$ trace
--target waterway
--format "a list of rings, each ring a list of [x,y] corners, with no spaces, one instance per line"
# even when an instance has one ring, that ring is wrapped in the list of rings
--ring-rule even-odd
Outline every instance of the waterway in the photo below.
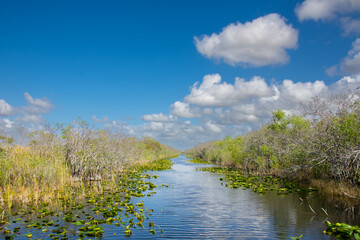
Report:
[[[236,239],[288,239],[295,236],[304,235],[301,239],[331,239],[322,232],[326,229],[324,221],[329,220],[333,222],[344,222],[359,225],[359,217],[345,215],[336,209],[334,205],[318,197],[316,192],[305,195],[294,193],[283,196],[271,191],[265,194],[257,194],[248,189],[244,190],[238,189],[230,189],[222,185],[219,179],[223,175],[209,172],[197,171],[198,167],[206,167],[207,165],[189,163],[187,157],[183,155],[173,159],[174,163],[172,170],[154,173],[160,176],[155,180],[156,184],[170,184],[170,188],[158,188],[157,194],[145,199],[145,205],[154,211],[150,219],[155,222],[158,228],[163,230],[163,234],[158,231],[155,235],[149,235],[149,231],[135,231],[131,238],[140,239]],[[317,216],[313,213],[309,206],[317,213]],[[327,211],[328,216],[321,208]]]

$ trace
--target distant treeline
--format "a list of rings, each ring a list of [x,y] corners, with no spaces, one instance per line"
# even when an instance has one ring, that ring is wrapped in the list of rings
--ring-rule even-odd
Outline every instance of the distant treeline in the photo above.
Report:
[[[278,110],[273,112],[272,120],[257,131],[253,131],[244,136],[227,137],[223,140],[204,143],[185,151],[185,154],[223,166],[228,166],[241,169],[246,172],[265,174],[271,174],[283,176],[301,177],[307,179],[316,178],[331,179],[340,183],[345,183],[360,186],[360,91],[357,89],[346,94],[324,98],[316,97],[308,103],[301,106],[302,113],[298,115],[286,115],[284,111]]]

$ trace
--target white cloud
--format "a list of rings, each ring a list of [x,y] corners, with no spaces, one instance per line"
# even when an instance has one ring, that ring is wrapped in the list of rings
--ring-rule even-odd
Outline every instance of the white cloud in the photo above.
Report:
[[[353,76],[346,76],[342,78],[341,79],[330,86],[330,92],[334,94],[339,93],[344,93],[350,89],[354,90],[355,89],[359,87],[360,87],[360,73],[359,75]]]
[[[142,119],[145,121],[152,122],[172,122],[176,120],[177,118],[174,116],[170,114],[171,115],[165,115],[161,113],[157,114],[151,114],[143,115]]]
[[[258,67],[261,66],[277,64],[283,64],[287,62],[289,58],[285,49],[293,49],[297,47],[298,35],[298,30],[294,29],[291,24],[286,24],[286,19],[275,13],[256,18],[251,22],[231,24],[225,27],[220,34],[213,33],[211,36],[205,35],[199,38],[195,36],[196,47],[199,52],[208,58],[222,59],[227,63],[234,65],[240,64]]]
[[[0,116],[7,116],[12,114],[13,112],[13,107],[6,102],[5,100],[1,99],[0,100]]]
[[[318,20],[323,20],[333,18],[340,14],[348,13],[353,12],[360,11],[360,1],[356,0],[306,0],[300,4],[296,7],[295,11],[300,21],[309,19]]]
[[[359,74],[360,72],[360,37],[353,42],[353,48],[348,52],[348,56],[342,62],[340,67],[342,71],[348,74],[353,74],[351,75]]]
[[[344,17],[340,19],[344,34],[345,35],[349,35],[351,33],[360,33],[360,19],[353,19],[349,17]]]
[[[47,109],[50,108],[52,108],[52,105],[49,100],[45,98],[41,99],[34,99],[29,93],[25,92],[24,95],[25,99],[32,105]]]
[[[236,124],[253,123],[261,120],[260,119],[259,114],[263,114],[266,112],[261,111],[261,112],[256,109],[256,104],[252,103],[254,104],[247,104],[235,106],[227,109],[220,108],[216,109],[216,113],[214,116],[217,122],[220,124],[226,125],[231,124]]]
[[[43,117],[41,115],[37,115],[25,114],[24,116],[20,118],[20,121],[24,123],[34,123],[39,124],[43,122],[44,122]]]
[[[327,90],[327,87],[323,81],[308,82],[302,83],[303,82],[295,83],[290,80],[284,80],[281,86],[280,87],[280,92],[282,93],[282,97],[287,101],[300,102],[304,102],[309,100],[313,97],[317,95],[319,95]]]
[[[40,98],[34,99],[29,93],[25,92],[24,95],[24,96],[26,100],[30,105],[23,108],[24,111],[30,114],[36,114],[45,113],[49,113],[53,106],[50,101],[46,98],[45,97],[41,99]]]
[[[13,126],[13,121],[9,120],[11,119],[3,118],[3,122],[5,123],[5,128],[12,128]]]
[[[203,124],[204,128],[206,127],[206,122],[212,119],[211,123],[215,124],[226,125],[233,124],[237,125],[242,124],[248,124],[252,128],[257,127],[271,118],[271,112],[277,109],[282,109],[289,112],[296,113],[299,102],[305,102],[316,96],[325,94],[329,92],[328,86],[323,81],[307,82],[300,82],[296,83],[291,80],[285,79],[279,84],[275,85],[266,83],[265,79],[257,76],[253,77],[250,81],[240,78],[236,78],[234,84],[222,82],[219,74],[206,75],[201,83],[195,83],[191,89],[190,94],[184,97],[184,102],[178,101],[172,105],[172,113],[180,118],[192,118],[207,119]]]
[[[149,126],[151,130],[156,130],[154,131],[158,130],[162,130],[164,126],[165,125],[161,122],[151,122],[150,121]]]
[[[25,92],[24,97],[29,105],[14,108],[4,100],[0,98],[0,116],[5,116],[8,118],[0,118],[0,130],[1,134],[5,134],[9,136],[13,136],[21,140],[25,136],[32,131],[44,129],[44,125],[46,122],[44,118],[44,114],[48,114],[53,107],[52,103],[46,98],[33,98],[29,93]]]
[[[346,74],[355,75],[360,74],[360,38],[357,38],[352,44],[352,48],[348,53],[348,54],[340,63],[340,64],[330,67],[326,72],[331,76],[335,75],[336,74]]]
[[[114,121],[109,121],[104,124],[104,128],[109,129],[113,131],[118,132],[122,134],[134,135],[135,134],[134,129],[128,126],[126,122],[113,120]]]
[[[206,129],[207,130],[211,132],[219,134],[220,133],[224,130],[225,127],[215,123],[214,122],[209,120],[204,123],[204,125]]]
[[[98,118],[94,115],[91,117],[94,122],[101,123],[105,123],[109,121],[108,117],[106,116],[105,116],[101,119]]]
[[[358,24],[360,23],[360,19],[354,19],[351,14],[354,13],[360,12],[360,0],[306,0],[298,5],[295,9],[297,16],[300,21],[309,20],[316,20],[314,21],[323,20],[329,20],[333,19],[338,20],[342,27],[345,35],[346,35],[352,32],[356,33],[360,33],[360,28]]]
[[[256,98],[261,97],[272,96],[272,89],[268,86],[263,78],[255,76],[251,80],[247,82],[241,78],[236,78],[234,85],[225,82],[221,83],[221,76],[218,74],[214,74],[210,75],[206,75],[203,79],[202,83],[199,86],[199,83],[195,83],[191,89],[191,93],[183,99],[188,103],[193,104],[200,106],[231,106],[245,99],[254,97]]]
[[[171,114],[181,118],[196,118],[201,117],[201,114],[198,108],[191,108],[189,104],[180,101],[176,101],[175,103],[171,105],[172,111],[171,109]]]
[[[193,146],[197,143],[207,141],[210,139],[221,139],[230,133],[226,130],[226,126],[222,126],[217,124],[210,120],[206,121],[202,121],[199,125],[195,125],[188,121],[179,121],[174,122],[150,122],[145,124],[141,126],[137,129],[137,134],[140,136],[149,136],[159,141],[176,147],[180,149],[186,149]]]

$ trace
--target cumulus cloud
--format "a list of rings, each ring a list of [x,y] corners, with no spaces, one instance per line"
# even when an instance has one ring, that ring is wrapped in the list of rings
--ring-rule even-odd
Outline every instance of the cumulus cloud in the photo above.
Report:
[[[153,122],[172,122],[176,120],[177,118],[174,116],[170,114],[171,115],[165,115],[161,113],[157,114],[151,114],[143,115],[142,118],[144,121]]]
[[[323,81],[308,82],[302,83],[303,82],[295,83],[290,80],[284,80],[281,86],[280,87],[280,91],[282,96],[286,101],[303,102],[309,100],[313,97],[317,95],[319,95],[327,90],[327,87]]]
[[[348,52],[348,56],[342,62],[340,67],[342,71],[348,74],[354,74],[352,75],[359,74],[360,72],[360,37],[353,42],[353,48]]]
[[[298,5],[295,9],[297,16],[300,21],[309,20],[316,20],[314,21],[323,20],[329,20],[334,19],[338,20],[342,27],[344,32],[346,35],[352,32],[359,33],[360,29],[359,25],[360,19],[351,17],[351,14],[355,13],[360,12],[360,0],[306,0]]]
[[[294,29],[291,25],[286,23],[286,19],[275,13],[252,20],[252,22],[240,23],[232,23],[224,28],[219,34],[214,33],[210,36],[204,35],[199,38],[195,36],[195,41],[198,52],[209,58],[218,59],[222,59],[223,61],[232,65],[241,65],[258,67],[267,65],[280,64],[286,63],[289,59],[286,49],[293,49],[297,47],[298,35],[298,30]]]
[[[94,114],[91,118],[94,122],[99,123],[105,123],[109,121],[108,117],[106,116],[105,116],[101,119],[97,118]]]
[[[174,122],[150,122],[143,125],[136,129],[139,136],[148,136],[153,138],[159,141],[170,145],[182,150],[189,148],[200,142],[204,142],[210,139],[221,139],[228,135],[230,131],[227,131],[226,126],[220,125],[210,120],[205,120],[198,124],[193,124],[189,121],[184,121],[178,120]]]
[[[255,97],[264,97],[272,95],[272,89],[268,86],[263,78],[259,77],[254,77],[248,82],[241,78],[236,78],[234,85],[225,82],[221,83],[221,76],[218,74],[214,74],[210,75],[206,75],[203,79],[202,84],[195,83],[191,89],[191,93],[183,99],[188,103],[193,104],[201,106],[229,106],[233,105],[238,102],[245,99]]]
[[[206,129],[207,130],[214,133],[218,134],[222,132],[225,127],[210,120],[204,123],[204,125]]]
[[[13,107],[4,100],[2,99],[0,99],[0,116],[7,116],[12,114],[13,112]]]
[[[360,74],[360,38],[357,38],[352,44],[352,49],[349,51],[347,56],[338,64],[329,68],[326,72],[331,76],[338,74],[346,74],[355,75]]]
[[[234,125],[247,124],[251,128],[255,128],[270,119],[272,112],[277,109],[282,109],[290,113],[296,113],[299,103],[309,101],[312,97],[327,94],[329,91],[328,87],[323,81],[307,82],[293,82],[292,80],[286,79],[277,84],[268,84],[263,78],[256,76],[248,81],[242,78],[236,78],[233,84],[222,82],[220,74],[214,74],[210,75],[206,75],[201,83],[195,83],[190,90],[190,94],[184,97],[184,102],[178,101],[172,105],[172,113],[180,118],[194,118],[215,120],[210,123],[223,125],[236,124]],[[344,84],[348,87],[350,85]]]
[[[191,106],[187,103],[179,101],[176,101],[175,103],[171,105],[171,113],[176,116],[182,118],[198,118],[202,116],[202,115],[199,108],[193,107],[189,107]]]
[[[278,109],[282,109],[289,113],[297,113],[299,103],[309,101],[312,97],[324,94],[329,90],[323,81],[316,81],[313,83],[309,82],[301,83],[302,82],[296,83],[290,80],[284,80],[281,84],[269,86],[268,87],[273,89],[272,96],[262,97],[254,97],[250,99],[244,99],[229,107],[218,108],[217,107],[213,116],[217,123],[226,125],[231,124],[241,125],[242,124],[247,124],[251,129],[257,128],[269,120],[274,110]]]
[[[338,81],[333,84],[329,87],[329,91],[334,94],[337,93],[344,93],[350,89],[354,90],[355,89],[359,87],[360,87],[360,75],[355,75],[357,76],[346,76],[342,78]]]

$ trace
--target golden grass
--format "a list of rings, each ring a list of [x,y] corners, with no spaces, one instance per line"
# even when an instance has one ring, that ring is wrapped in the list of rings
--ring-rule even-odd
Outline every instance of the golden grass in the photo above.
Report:
[[[114,172],[108,171],[104,180],[100,181],[90,182],[77,177],[73,177],[69,168],[65,163],[65,155],[59,146],[47,147],[40,147],[10,146],[12,147],[0,148],[0,209],[6,207],[10,208],[16,205],[29,204],[27,203],[35,204],[47,202],[55,203],[60,199],[71,199],[73,202],[81,199],[88,195],[101,193],[105,189],[110,189],[116,187],[116,176],[120,171]],[[133,165],[145,165],[160,158],[166,158],[177,153],[160,148],[161,151],[156,151],[145,149],[141,155],[136,157],[136,159],[130,158],[126,167]]]
[[[18,202],[24,203],[41,201],[42,202],[49,201],[55,197],[57,191],[65,189],[68,186],[70,186],[71,180],[70,174],[63,161],[56,152],[40,151],[27,147],[16,146],[14,147],[5,149],[5,154],[0,159],[0,195],[2,199],[1,203],[6,202],[9,207],[11,207],[13,203]]]

